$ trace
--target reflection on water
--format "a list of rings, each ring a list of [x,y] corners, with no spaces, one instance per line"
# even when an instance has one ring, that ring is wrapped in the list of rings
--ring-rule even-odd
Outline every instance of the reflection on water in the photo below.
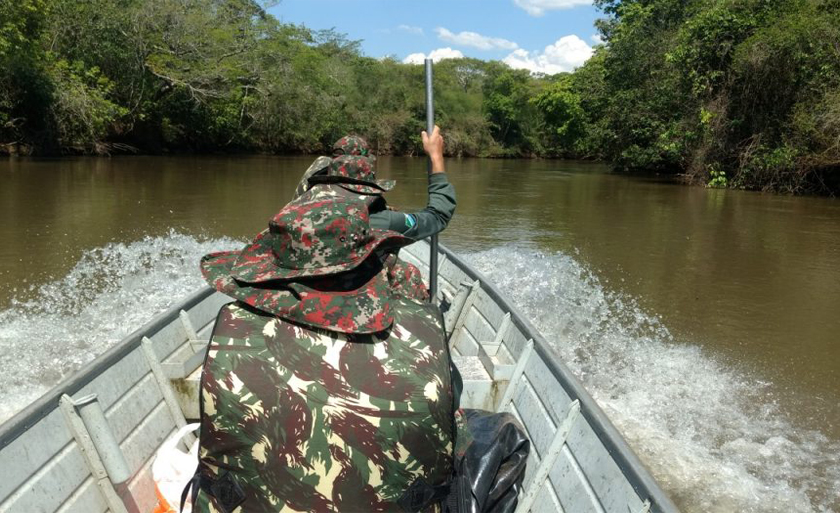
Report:
[[[685,508],[694,511],[750,508],[759,511],[837,508],[837,469],[819,456],[821,450],[835,455],[840,434],[840,337],[840,203],[826,199],[778,197],[732,191],[707,190],[608,174],[597,164],[544,161],[450,160],[447,165],[458,192],[458,211],[442,242],[469,254],[497,279],[551,340],[555,331],[566,338],[557,348],[582,376],[640,454]],[[56,378],[106,347],[108,342],[198,284],[197,257],[212,249],[225,249],[253,236],[289,198],[310,157],[137,157],[48,161],[12,160],[0,162],[0,237],[0,347],[21,371],[3,389],[36,393],[29,376]],[[399,180],[388,201],[405,209],[423,207],[426,163],[421,159],[379,158],[380,175]],[[81,311],[88,340],[70,333]],[[743,482],[742,491],[725,492],[725,483]],[[610,365],[621,365],[630,372],[609,372]],[[639,319],[652,331],[639,333]],[[42,345],[27,342],[44,337]]]

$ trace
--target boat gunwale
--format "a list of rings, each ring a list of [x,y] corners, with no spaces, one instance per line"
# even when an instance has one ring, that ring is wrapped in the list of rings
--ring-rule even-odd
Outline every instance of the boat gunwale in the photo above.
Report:
[[[528,319],[521,315],[517,308],[510,304],[498,288],[462,258],[441,244],[439,248],[451,261],[468,275],[471,279],[479,281],[482,288],[504,311],[510,312],[512,322],[529,338],[533,339],[535,349],[552,374],[572,398],[580,401],[582,414],[628,480],[630,484],[642,499],[650,499],[652,510],[667,513],[680,511],[654,479],[648,470],[576,376],[557,356],[539,330],[534,327]]]
[[[59,383],[26,407],[0,425],[0,450],[9,445],[28,430],[59,407],[59,400],[62,395],[73,395],[131,352],[140,346],[143,337],[152,335],[178,319],[181,310],[187,310],[197,305],[212,295],[216,290],[206,285],[155,316],[148,322],[130,334]]]

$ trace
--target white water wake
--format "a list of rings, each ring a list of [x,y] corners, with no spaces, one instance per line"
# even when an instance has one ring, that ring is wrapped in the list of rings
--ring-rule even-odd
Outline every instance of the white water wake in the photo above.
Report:
[[[766,385],[720,363],[688,341],[676,340],[657,318],[642,311],[631,297],[609,291],[591,271],[567,255],[508,248],[498,248],[468,255],[468,259],[512,300],[540,331],[584,384],[680,508],[692,512],[813,512],[840,511],[840,444],[817,431],[798,428],[781,413]]]
[[[214,251],[241,247],[241,243],[229,239],[201,240],[174,232],[164,237],[148,237],[130,244],[115,243],[87,251],[66,277],[40,287],[31,299],[13,300],[10,307],[0,312],[0,386],[3,392],[0,401],[0,423],[10,417],[87,363],[176,302],[204,285],[198,266],[199,260],[204,254]]]

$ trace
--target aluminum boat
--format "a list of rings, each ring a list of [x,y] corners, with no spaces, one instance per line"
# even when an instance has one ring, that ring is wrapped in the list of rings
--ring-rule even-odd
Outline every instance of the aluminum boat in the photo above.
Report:
[[[219,308],[233,299],[205,286],[146,324],[8,421],[0,426],[0,512],[19,513],[50,512],[152,512],[157,501],[150,469],[157,449],[185,423],[198,417],[198,392],[204,352]],[[517,512],[621,513],[676,512],[676,508],[586,390],[552,350],[544,337],[505,299],[504,294],[457,255],[441,246],[439,256],[439,300],[443,302],[453,357],[465,381],[461,407],[513,412],[521,421],[532,443],[524,484]],[[418,266],[428,280],[429,244],[420,241],[400,251],[401,258]]]

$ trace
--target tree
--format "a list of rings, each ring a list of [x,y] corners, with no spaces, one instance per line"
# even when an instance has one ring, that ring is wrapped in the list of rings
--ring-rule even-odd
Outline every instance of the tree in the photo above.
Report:
[[[581,104],[581,97],[572,90],[571,77],[565,74],[552,83],[540,94],[531,100],[541,114],[544,121],[547,140],[546,147],[550,154],[561,155],[575,155],[584,135],[585,116]]]
[[[526,70],[514,70],[501,63],[491,63],[485,70],[483,109],[490,125],[493,138],[502,148],[500,153],[504,155],[530,155],[535,148],[532,129],[536,120],[534,105],[529,101],[533,94],[531,78]]]
[[[53,89],[46,71],[46,55],[41,45],[48,14],[48,4],[46,0],[0,0],[0,66],[4,71],[0,77],[0,136],[5,141],[20,142],[27,139],[31,142],[36,140],[49,142],[48,107],[50,103]]]

